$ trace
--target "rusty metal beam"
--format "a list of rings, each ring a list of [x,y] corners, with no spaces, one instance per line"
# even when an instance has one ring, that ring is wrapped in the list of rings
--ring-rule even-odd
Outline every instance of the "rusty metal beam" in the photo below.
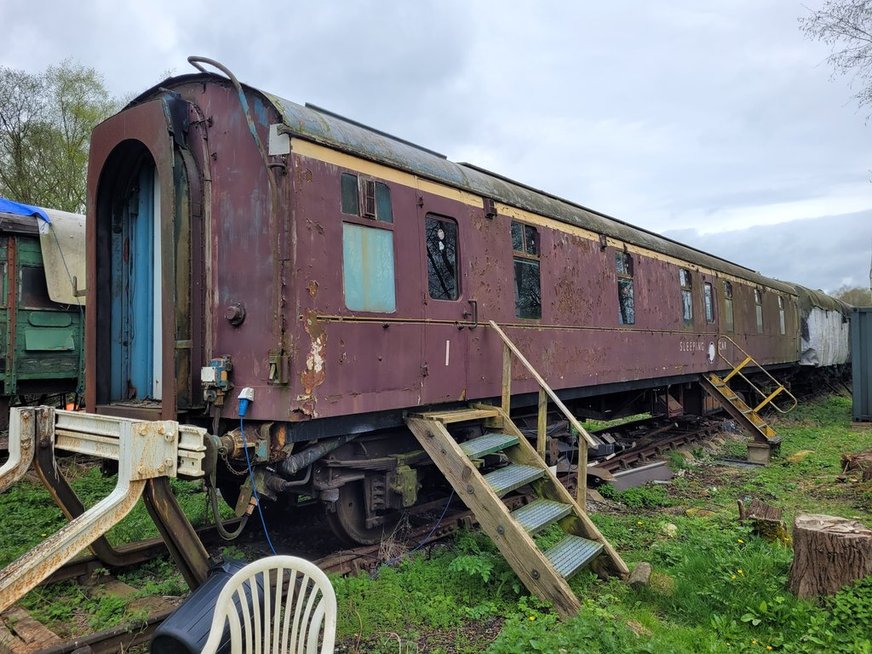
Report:
[[[35,443],[35,413],[33,408],[12,408],[12,419],[9,426],[8,459],[0,468],[0,492],[4,491],[22,477],[29,468],[34,457]]]

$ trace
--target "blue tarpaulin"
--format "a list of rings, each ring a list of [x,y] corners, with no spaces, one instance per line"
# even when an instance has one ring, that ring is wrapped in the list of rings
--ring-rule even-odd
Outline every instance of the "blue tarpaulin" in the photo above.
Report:
[[[16,215],[33,216],[37,216],[50,225],[51,221],[47,214],[42,208],[12,201],[0,196],[0,212]]]

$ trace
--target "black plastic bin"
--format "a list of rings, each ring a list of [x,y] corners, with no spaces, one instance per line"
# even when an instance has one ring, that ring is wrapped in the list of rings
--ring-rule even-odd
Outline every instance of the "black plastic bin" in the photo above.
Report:
[[[208,638],[216,603],[220,592],[234,574],[247,564],[240,561],[228,561],[213,568],[205,583],[201,586],[161,624],[152,637],[150,645],[150,654],[200,654]],[[229,627],[225,627],[225,631],[218,653],[229,651]],[[258,576],[259,599],[263,597],[260,580]]]

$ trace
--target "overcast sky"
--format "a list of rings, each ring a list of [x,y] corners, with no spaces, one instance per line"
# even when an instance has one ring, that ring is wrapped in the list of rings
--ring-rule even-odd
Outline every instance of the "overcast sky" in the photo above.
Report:
[[[129,4],[108,0],[36,3],[31,0],[1,0],[0,64],[35,72],[69,57],[102,72],[113,95],[137,94],[172,73],[192,72],[184,58],[193,53],[217,59],[232,69],[242,81],[297,102],[311,102],[445,154],[452,160],[470,162],[733,260],[772,276],[831,291],[842,285],[868,285],[872,243],[872,129],[856,106],[847,80],[831,77],[824,46],[805,39],[796,19],[822,4],[819,0],[673,0],[667,4],[616,0],[612,3],[484,1],[305,2],[149,1]]]

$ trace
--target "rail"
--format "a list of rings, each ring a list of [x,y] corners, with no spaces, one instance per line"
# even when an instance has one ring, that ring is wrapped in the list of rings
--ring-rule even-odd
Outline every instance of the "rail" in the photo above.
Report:
[[[756,413],[767,405],[771,405],[775,410],[782,414],[790,413],[797,405],[798,401],[796,397],[770,373],[729,336],[720,335],[718,343],[718,356],[733,368],[722,380],[725,384],[735,376],[740,376],[763,400],[752,409]],[[775,384],[776,389],[770,393],[765,392],[752,382],[741,370],[752,364]],[[742,362],[737,365],[732,361],[722,354],[721,341],[727,341],[745,357]],[[783,392],[793,401],[789,408],[783,409],[774,403],[774,398]]]
[[[501,408],[506,415],[510,415],[512,355],[514,355],[532,376],[539,386],[536,451],[544,461],[545,457],[548,398],[569,422],[578,435],[578,475],[576,497],[578,504],[585,510],[586,500],[585,495],[588,444],[596,447],[597,443],[579,422],[501,328],[492,319],[488,322],[503,341],[503,354]]]

